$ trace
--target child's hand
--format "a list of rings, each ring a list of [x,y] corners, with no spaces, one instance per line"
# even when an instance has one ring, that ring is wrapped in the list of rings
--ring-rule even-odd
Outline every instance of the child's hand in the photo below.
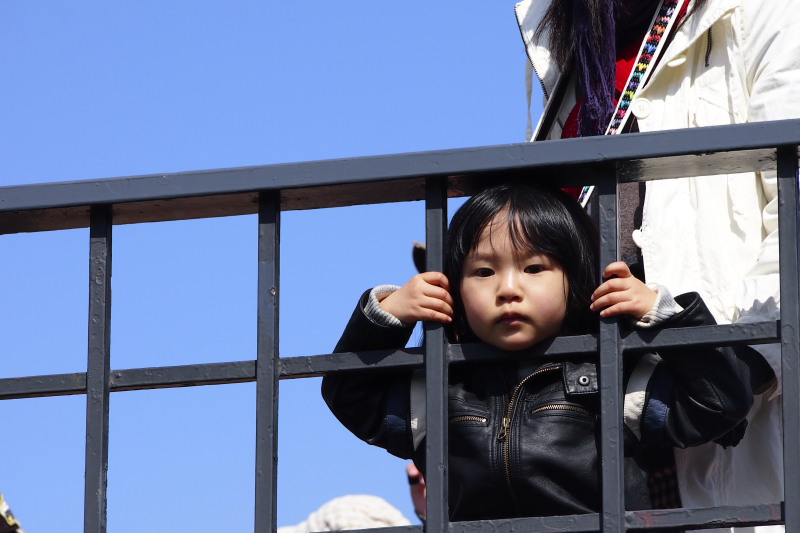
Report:
[[[658,294],[632,275],[627,264],[623,262],[614,262],[606,267],[603,276],[607,281],[600,285],[591,296],[592,302],[589,308],[593,311],[601,310],[600,316],[607,317],[625,314],[630,315],[639,320],[651,310]]]
[[[415,276],[401,288],[390,294],[380,302],[381,308],[406,323],[413,323],[420,320],[433,321],[448,323],[452,321],[453,309],[453,301],[449,291],[449,282],[445,275],[439,272],[425,272]]]

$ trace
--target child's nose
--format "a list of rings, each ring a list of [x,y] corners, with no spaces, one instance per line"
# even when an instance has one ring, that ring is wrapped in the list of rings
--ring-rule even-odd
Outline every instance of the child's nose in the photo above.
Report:
[[[500,285],[498,289],[498,298],[502,301],[516,301],[521,299],[522,295],[519,276],[516,272],[507,272],[500,276]]]

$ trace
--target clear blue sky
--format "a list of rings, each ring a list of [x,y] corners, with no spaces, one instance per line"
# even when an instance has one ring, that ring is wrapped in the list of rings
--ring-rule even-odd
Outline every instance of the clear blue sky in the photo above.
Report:
[[[401,2],[119,0],[14,2],[0,1],[0,186],[102,178],[522,142],[527,121],[523,73],[526,62],[511,2],[406,0]],[[253,531],[255,384],[234,385],[112,394],[108,502],[109,533]],[[127,368],[255,359],[256,219],[244,217],[114,227],[112,368]],[[423,205],[415,203],[285,213],[282,220],[281,356],[318,355],[332,350],[361,291],[378,283],[404,283],[414,272],[410,258],[411,240],[424,240]],[[85,371],[87,337],[88,229],[0,236],[0,377]],[[361,442],[339,426],[319,397],[319,379],[281,382],[278,525],[295,524],[330,498],[351,493],[378,494],[413,518],[402,461]],[[1,401],[0,487],[28,533],[82,532],[85,396]]]

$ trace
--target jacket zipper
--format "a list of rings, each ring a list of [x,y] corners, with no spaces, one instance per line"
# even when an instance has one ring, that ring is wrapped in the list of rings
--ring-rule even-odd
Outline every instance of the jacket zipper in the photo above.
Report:
[[[473,415],[463,415],[454,417],[449,420],[450,423],[465,421],[471,421],[480,422],[484,423],[487,422],[487,418],[485,417]]]
[[[507,406],[505,415],[502,420],[500,431],[497,438],[502,444],[502,453],[506,482],[516,506],[517,501],[511,481],[510,462],[510,441],[509,437],[513,412],[522,389],[528,381],[535,377],[554,370],[560,370],[560,365],[541,368],[526,377],[517,384],[510,398]]]
[[[568,410],[584,414],[591,415],[593,414],[589,411],[581,407],[567,404],[549,404],[547,405],[541,406],[535,409],[531,413],[533,414],[549,410]]]

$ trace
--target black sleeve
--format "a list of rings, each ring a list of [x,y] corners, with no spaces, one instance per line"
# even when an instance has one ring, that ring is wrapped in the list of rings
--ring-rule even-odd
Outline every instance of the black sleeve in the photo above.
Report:
[[[407,370],[374,370],[366,369],[358,371],[344,371],[327,374],[322,380],[322,396],[331,411],[342,424],[358,437],[370,444],[386,448],[390,453],[405,458],[410,458],[412,450],[409,414],[409,392],[411,371]],[[363,311],[369,296],[369,290],[361,298],[333,352],[347,352],[403,348],[407,342],[414,327],[387,327],[373,322]]]
[[[753,403],[754,394],[763,390],[774,378],[772,370],[760,354],[747,345],[728,347],[711,347],[695,346],[659,350],[658,354],[661,358],[648,383],[646,399],[641,421],[642,443],[649,446],[674,446],[684,448],[720,439],[734,446],[743,435],[745,418]],[[688,293],[675,298],[684,310],[665,322],[664,327],[685,327],[715,324],[715,320],[697,293]],[[739,436],[731,440],[733,434]]]

